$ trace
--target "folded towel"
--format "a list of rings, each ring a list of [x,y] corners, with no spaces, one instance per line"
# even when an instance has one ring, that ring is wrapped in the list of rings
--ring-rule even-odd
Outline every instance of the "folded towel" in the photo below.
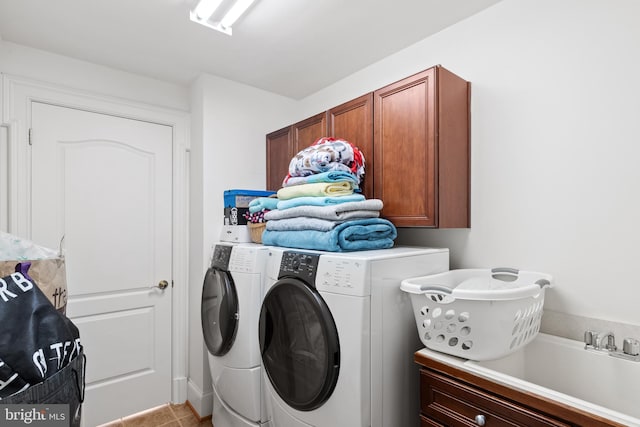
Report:
[[[332,205],[349,202],[361,201],[365,201],[365,196],[361,194],[351,194],[353,195],[316,197],[308,196],[298,197],[291,199],[278,201],[277,209],[287,209],[299,206],[309,205],[312,206],[323,206]]]
[[[350,218],[358,217],[379,217],[379,212],[383,207],[383,202],[378,199],[368,199],[363,201],[349,202],[326,206],[299,206],[283,210],[278,209],[270,211],[265,214],[265,220],[270,220],[300,217],[311,217],[332,220],[342,220]]]
[[[347,181],[340,181],[342,182],[326,183],[316,183],[304,184],[282,188],[276,193],[279,200],[286,200],[298,197],[311,196],[340,196],[353,194],[354,187],[352,183]]]
[[[330,220],[308,217],[297,217],[295,218],[291,218],[267,221],[266,226],[266,230],[277,231],[289,231],[306,230],[329,231],[346,220]]]
[[[285,178],[282,186],[285,187],[296,185],[321,182],[330,182],[349,181],[354,184],[354,188],[358,188],[360,180],[354,173],[340,170],[332,170],[334,171],[329,171],[310,175],[297,177],[297,176]]]
[[[350,251],[391,248],[397,235],[397,231],[394,225],[387,220],[378,218],[347,221],[338,225],[330,231],[301,230],[297,231],[273,231],[265,230],[261,238],[264,245],[280,246],[305,249],[323,250],[334,252]]]
[[[264,210],[273,210],[277,208],[278,199],[274,197],[259,197],[250,201],[249,206],[249,212],[251,213],[258,212]]]

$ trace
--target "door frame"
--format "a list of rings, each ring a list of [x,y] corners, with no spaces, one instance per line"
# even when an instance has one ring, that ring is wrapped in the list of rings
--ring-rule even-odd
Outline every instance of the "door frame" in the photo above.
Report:
[[[6,223],[8,232],[30,238],[31,198],[31,155],[29,135],[32,120],[30,104],[37,102],[170,126],[173,140],[172,151],[172,272],[172,338],[171,395],[173,403],[181,403],[187,400],[188,348],[188,199],[190,137],[190,117],[188,112],[161,107],[93,93],[12,75],[3,74],[0,92],[2,103],[0,124],[7,129],[8,161]]]

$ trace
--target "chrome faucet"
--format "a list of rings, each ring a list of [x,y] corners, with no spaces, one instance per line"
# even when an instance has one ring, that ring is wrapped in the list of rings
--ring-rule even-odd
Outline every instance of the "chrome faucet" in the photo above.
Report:
[[[587,330],[584,334],[585,349],[599,350],[604,351],[616,351],[615,338],[614,333],[610,331],[606,332],[596,332],[591,330]],[[603,343],[606,337],[606,344]]]
[[[595,347],[597,349],[604,350],[612,352],[616,352],[617,348],[615,344],[615,337],[613,332],[609,331],[607,332],[598,334]],[[603,348],[603,342],[605,338],[608,339],[606,343]]]
[[[588,329],[584,334],[585,349],[607,352],[611,356],[633,361],[640,362],[640,341],[632,338],[626,338],[624,341],[622,351],[618,351],[615,341],[614,333],[610,331],[602,333],[599,333]],[[606,345],[604,342],[606,338]]]

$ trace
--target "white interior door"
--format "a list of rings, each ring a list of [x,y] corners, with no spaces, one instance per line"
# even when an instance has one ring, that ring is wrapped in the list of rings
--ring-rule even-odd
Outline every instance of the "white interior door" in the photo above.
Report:
[[[32,101],[32,144],[31,221],[32,239],[39,244],[56,249],[63,235],[67,270],[68,301],[67,314],[78,327],[87,358],[86,391],[82,420],[85,427],[91,427],[171,401],[171,286],[163,290],[151,287],[164,280],[171,284],[172,127]]]

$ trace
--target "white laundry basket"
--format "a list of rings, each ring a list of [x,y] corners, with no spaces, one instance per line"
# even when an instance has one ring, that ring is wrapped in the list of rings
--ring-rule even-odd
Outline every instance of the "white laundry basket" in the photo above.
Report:
[[[460,269],[428,276],[406,279],[401,282],[401,289],[410,295],[419,335],[423,344],[430,349],[477,361],[499,358],[520,348],[533,340],[539,331],[543,310],[545,288],[553,286],[551,275],[508,268],[488,269]]]

